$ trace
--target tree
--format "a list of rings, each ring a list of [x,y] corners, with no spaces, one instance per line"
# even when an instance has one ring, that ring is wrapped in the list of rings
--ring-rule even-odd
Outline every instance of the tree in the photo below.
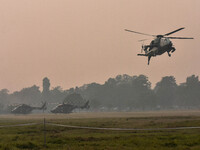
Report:
[[[132,82],[132,86],[134,95],[133,94],[133,99],[135,99],[135,103],[136,107],[144,110],[145,109],[151,109],[155,107],[155,96],[152,90],[151,89],[151,82],[149,81],[147,76],[143,75],[140,75],[136,77],[135,78]]]
[[[198,107],[200,104],[200,82],[198,76],[192,75],[188,77],[187,76],[186,82],[181,84],[180,85],[178,88],[178,93],[177,91],[178,97],[178,101],[181,106],[190,107]]]
[[[58,86],[54,88],[50,91],[51,95],[50,93],[51,97],[51,102],[57,102],[62,103],[64,99],[67,95],[67,91],[66,93],[60,86]]]
[[[11,95],[12,102],[19,103],[40,103],[41,101],[41,93],[38,86],[34,85],[32,87],[25,88],[24,87],[21,91],[15,92],[12,94]]]
[[[10,92],[6,89],[2,89],[0,92],[0,112],[4,112],[4,108],[5,104],[8,104],[9,96],[8,92]]]
[[[0,103],[7,103],[8,102],[9,90],[7,89],[2,89],[0,92]]]
[[[175,78],[172,76],[165,76],[167,77],[163,77],[161,81],[157,83],[154,89],[157,99],[157,104],[161,106],[163,108],[171,108],[175,102],[176,96],[177,85],[176,82]]]

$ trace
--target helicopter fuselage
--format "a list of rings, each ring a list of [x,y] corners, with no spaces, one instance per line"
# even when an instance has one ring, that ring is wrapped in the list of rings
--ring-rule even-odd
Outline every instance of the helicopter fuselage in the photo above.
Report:
[[[11,113],[16,114],[28,114],[32,112],[34,110],[43,110],[41,109],[45,110],[46,108],[46,102],[40,107],[33,107],[26,104],[21,104],[17,106],[13,109],[12,108]]]
[[[53,113],[67,113],[65,114],[69,113],[72,113],[74,109],[78,108],[82,109],[86,108],[87,110],[89,107],[89,101],[88,101],[82,106],[78,106],[69,104],[65,104],[65,103],[57,105],[57,106],[50,111]]]
[[[151,41],[150,45],[146,45],[141,48],[145,51],[145,54],[138,54],[138,56],[147,56],[148,58],[148,65],[149,63],[149,62],[151,58],[152,57],[156,57],[154,56],[165,54],[163,53],[167,52],[169,57],[171,56],[170,52],[174,52],[175,51],[175,47],[174,49],[172,42],[168,39],[170,38],[162,37],[164,38],[158,37],[157,38]]]
[[[155,57],[157,55],[161,55],[166,52],[170,52],[173,48],[174,50],[172,42],[167,38],[157,38],[153,40],[150,44],[151,45],[148,45],[144,46],[144,48],[145,54],[142,56],[151,56]],[[148,48],[150,49],[147,49]]]
[[[27,114],[31,113],[32,110],[34,110],[34,107],[28,106],[30,105],[22,104],[20,105],[19,105],[12,110],[11,113],[16,114]]]

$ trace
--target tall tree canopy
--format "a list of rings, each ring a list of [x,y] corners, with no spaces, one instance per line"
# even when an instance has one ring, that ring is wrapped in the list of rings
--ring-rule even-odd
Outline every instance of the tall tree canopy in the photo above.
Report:
[[[163,77],[160,82],[157,83],[154,89],[157,99],[157,105],[159,105],[163,108],[168,108],[172,107],[175,101],[176,97],[177,84],[176,83],[175,77],[171,76],[165,76],[167,77]]]

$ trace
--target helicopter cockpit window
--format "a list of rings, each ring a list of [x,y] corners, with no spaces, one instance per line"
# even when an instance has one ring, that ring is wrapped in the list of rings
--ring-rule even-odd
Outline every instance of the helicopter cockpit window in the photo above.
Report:
[[[157,37],[154,41],[155,44],[159,43],[159,39]]]

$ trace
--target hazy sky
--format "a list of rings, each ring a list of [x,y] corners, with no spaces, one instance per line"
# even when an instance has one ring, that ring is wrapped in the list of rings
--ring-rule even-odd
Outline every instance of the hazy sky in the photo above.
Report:
[[[11,92],[17,90],[34,85],[42,86],[42,79],[47,76],[51,82],[51,87],[60,86],[65,89],[93,82],[102,83],[110,77],[114,77],[119,74],[123,74],[136,75],[143,74],[147,75],[152,83],[160,81],[163,76],[170,75],[174,75],[178,83],[184,82],[187,76],[200,74],[200,39],[200,0],[0,0],[0,89],[5,88],[9,89]],[[151,60],[150,66],[147,65],[147,58],[137,56],[141,49],[141,43],[136,41],[148,37],[123,31],[125,28],[141,32],[152,34],[164,34],[181,27],[185,27],[185,29],[172,35],[179,36],[194,37],[194,40],[173,40],[176,50],[170,59],[167,54],[156,57]],[[149,40],[144,44],[149,44]]]

